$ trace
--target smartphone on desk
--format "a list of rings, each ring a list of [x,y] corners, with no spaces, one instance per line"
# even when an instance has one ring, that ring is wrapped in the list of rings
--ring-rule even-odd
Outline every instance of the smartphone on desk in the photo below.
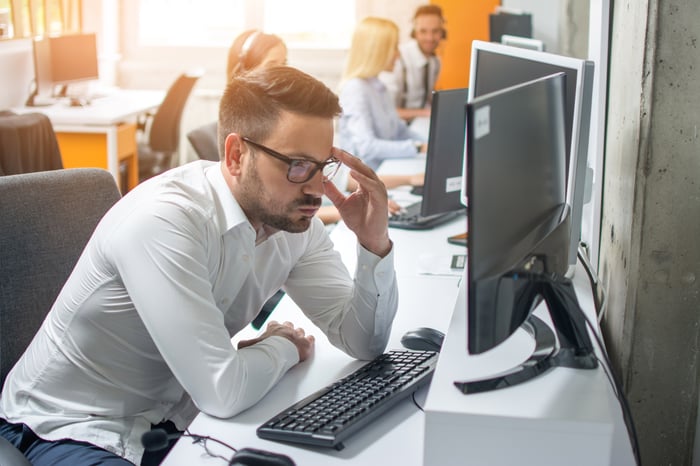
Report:
[[[466,247],[467,245],[468,232],[463,232],[465,233],[462,233],[450,236],[447,239],[448,243]]]

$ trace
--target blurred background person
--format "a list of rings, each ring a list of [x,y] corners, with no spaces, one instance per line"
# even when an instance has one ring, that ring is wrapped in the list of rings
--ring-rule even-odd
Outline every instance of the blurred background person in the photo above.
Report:
[[[363,159],[367,165],[376,170],[384,160],[395,158],[414,158],[420,153],[425,153],[427,138],[411,130],[399,116],[387,88],[378,78],[380,72],[392,70],[398,57],[398,27],[392,20],[376,17],[367,17],[358,24],[354,31],[349,52],[340,87],[340,99],[342,113],[338,121],[338,138],[340,147]]]
[[[384,72],[380,74],[380,78],[387,87],[394,100],[399,116],[409,122],[418,117],[429,117],[430,113],[431,96],[440,73],[441,63],[436,51],[442,40],[446,38],[447,33],[444,26],[445,22],[440,5],[424,5],[417,8],[414,14],[412,22],[411,39],[399,46],[399,58],[391,72]]]
[[[287,47],[283,41],[279,36],[272,34],[268,34],[258,30],[252,29],[243,32],[235,38],[229,49],[226,72],[227,84],[234,75],[249,71],[265,65],[283,65],[287,64]]]

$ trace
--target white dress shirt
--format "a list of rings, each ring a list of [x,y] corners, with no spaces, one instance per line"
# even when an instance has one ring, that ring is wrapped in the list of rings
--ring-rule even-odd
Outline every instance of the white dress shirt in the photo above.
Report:
[[[376,78],[353,78],[343,82],[339,97],[342,113],[338,121],[338,140],[341,148],[361,158],[367,165],[376,170],[384,160],[395,158],[411,158],[417,155],[416,142],[426,142],[420,135],[412,131],[399,116],[384,85]]]
[[[265,301],[282,286],[310,319],[326,334],[332,343],[354,357],[368,359],[384,351],[398,302],[392,252],[382,259],[358,246],[358,268],[353,282],[319,219],[304,233],[255,231],[227,187],[218,162],[196,161],[145,182],[126,195],[103,218],[34,340],[7,378],[0,400],[0,416],[11,422],[24,422],[45,440],[68,438],[90,442],[123,456],[138,464],[142,455],[141,435],[157,423],[170,419],[183,430],[200,410],[215,417],[230,417],[259,401],[287,370],[298,362],[297,348],[284,337],[271,337],[253,346],[235,350],[230,338],[255,318]]]
[[[441,66],[439,58],[434,55],[428,58],[423,54],[416,40],[411,40],[399,46],[400,59],[396,60],[393,72],[382,72],[379,77],[387,88],[394,101],[396,107],[418,109],[429,105],[431,98],[431,92],[435,89],[435,85],[439,75]],[[428,70],[428,81],[427,85],[428,96],[425,92],[424,68],[427,64]]]

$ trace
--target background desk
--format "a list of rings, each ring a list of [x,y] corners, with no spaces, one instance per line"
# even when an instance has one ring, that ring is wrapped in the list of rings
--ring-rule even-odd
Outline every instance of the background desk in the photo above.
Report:
[[[328,465],[352,462],[359,465],[385,464],[389,458],[393,464],[408,465],[419,465],[423,463],[423,435],[424,415],[408,398],[366,429],[349,439],[344,450],[319,449],[283,444],[257,438],[255,431],[258,425],[301,398],[335,381],[360,366],[361,362],[354,360],[332,346],[321,332],[309,321],[286,295],[272,314],[271,319],[292,321],[317,337],[314,356],[290,370],[282,379],[259,403],[231,419],[217,419],[201,413],[191,424],[190,431],[222,440],[237,448],[252,447],[288,454],[299,466],[311,464]],[[389,348],[401,348],[400,338],[407,330],[422,326],[430,326],[446,332],[458,293],[460,278],[459,274],[445,275],[421,275],[422,255],[429,254],[430,258],[464,252],[464,248],[446,243],[447,236],[464,231],[465,225],[463,217],[433,230],[422,232],[391,230],[397,261],[397,277],[400,291],[399,308],[390,339]],[[223,460],[208,457],[201,446],[184,437],[177,444],[162,465],[226,464]],[[337,249],[346,262],[352,274],[355,265],[356,242],[352,234],[341,223],[331,232]],[[234,338],[234,342],[258,333],[249,327]],[[230,457],[231,453],[209,442],[221,455]],[[422,405],[426,393],[424,388],[416,397]]]
[[[121,163],[126,163],[128,170],[128,189],[134,188],[138,182],[138,160],[136,130],[136,119],[138,115],[157,108],[166,94],[162,91],[140,90],[115,90],[102,97],[94,98],[90,104],[80,107],[70,107],[67,101],[61,101],[51,106],[25,107],[13,109],[16,113],[39,112],[46,114],[51,121],[57,136],[64,168],[95,167],[107,169],[115,178],[118,184],[121,184],[119,173]]]

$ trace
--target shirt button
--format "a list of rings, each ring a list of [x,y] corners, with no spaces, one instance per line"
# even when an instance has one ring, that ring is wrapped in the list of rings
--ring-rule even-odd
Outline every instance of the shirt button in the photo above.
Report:
[[[243,254],[242,259],[244,262],[248,262],[249,261],[249,257],[248,255],[244,255]]]

